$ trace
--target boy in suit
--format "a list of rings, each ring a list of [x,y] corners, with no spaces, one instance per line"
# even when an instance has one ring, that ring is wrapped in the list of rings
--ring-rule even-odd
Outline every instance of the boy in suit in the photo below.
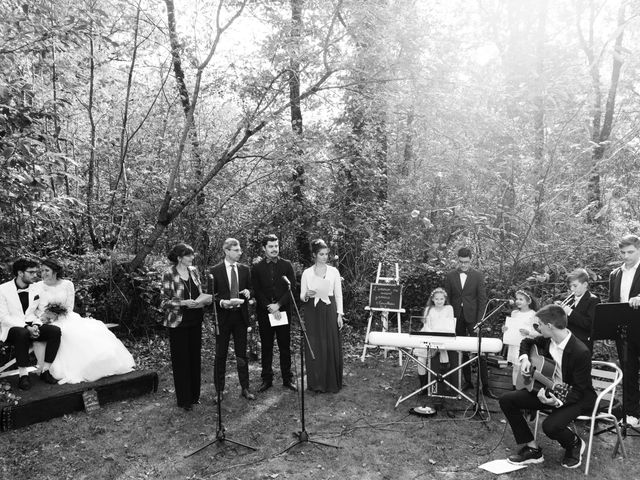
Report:
[[[482,318],[487,302],[487,298],[483,273],[471,268],[472,254],[469,248],[460,248],[457,253],[457,268],[447,273],[444,282],[444,288],[453,308],[456,319],[456,335],[467,336],[478,336],[473,328]],[[490,389],[489,385],[486,359],[485,355],[481,355],[479,361],[480,375],[483,393],[487,398],[498,398]],[[461,390],[472,389],[470,365],[466,365],[463,369],[464,383]],[[466,352],[463,356],[463,361],[467,361],[468,355]]]
[[[640,238],[635,235],[626,235],[619,242],[619,251],[624,263],[610,273],[609,286],[609,302],[619,302],[628,303],[632,308],[636,309],[640,307],[640,263]],[[616,341],[619,360],[623,369],[624,395],[624,403],[627,414],[626,421],[628,425],[636,427],[640,425],[640,393],[638,383],[638,371],[640,367],[640,326],[633,324],[626,334],[627,362],[624,361],[625,342],[621,339]]]
[[[249,267],[238,262],[242,254],[239,241],[233,238],[227,238],[223,244],[224,260],[210,269],[214,282],[214,296],[220,334],[216,336],[216,348],[214,370],[214,382],[216,389],[222,393],[225,386],[226,363],[230,338],[233,336],[238,375],[241,388],[241,395],[250,401],[255,399],[249,388],[249,378],[247,348],[247,329],[249,325],[248,301],[251,296],[251,277]],[[245,300],[240,304],[239,299]]]
[[[567,277],[567,281],[571,291],[574,295],[574,299],[568,305],[564,305],[563,308],[568,318],[568,327],[571,332],[588,347],[591,352],[593,351],[593,342],[591,338],[592,327],[595,316],[595,311],[596,305],[601,302],[598,297],[589,291],[589,276],[586,270],[579,268],[570,273]]]
[[[591,413],[596,397],[591,378],[591,351],[567,329],[567,317],[562,307],[552,304],[541,308],[536,314],[537,328],[542,335],[533,339],[525,337],[520,346],[519,369],[524,374],[530,374],[531,363],[528,355],[534,345],[538,348],[538,352],[543,356],[554,361],[561,376],[554,380],[570,385],[570,390],[565,399],[561,400],[543,388],[536,392],[525,390],[519,390],[506,393],[500,398],[500,406],[512,430],[517,444],[522,445],[518,452],[507,459],[512,464],[542,463],[544,459],[541,449],[538,445],[524,416],[522,410],[552,409],[542,425],[543,431],[550,438],[559,442],[566,452],[561,463],[563,467],[573,469],[581,465],[585,442],[568,427],[578,415]]]

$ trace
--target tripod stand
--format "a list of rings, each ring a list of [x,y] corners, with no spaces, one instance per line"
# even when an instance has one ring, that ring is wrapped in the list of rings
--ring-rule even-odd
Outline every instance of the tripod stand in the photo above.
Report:
[[[468,419],[478,418],[484,422],[490,420],[490,413],[498,413],[489,410],[483,395],[482,400],[480,395],[481,375],[482,334],[482,327],[489,319],[510,302],[506,301],[501,301],[500,305],[494,308],[490,313],[486,313],[489,303],[485,307],[484,317],[472,328],[477,331],[477,340],[478,338],[476,356],[476,377],[475,400],[473,404],[473,414]],[[488,388],[488,385],[483,385],[483,388]]]
[[[294,436],[298,438],[280,453],[286,453],[294,447],[303,443],[309,443],[336,448],[341,448],[338,446],[324,442],[310,439],[305,424],[305,387],[304,383],[305,371],[305,367],[304,363],[305,357],[305,341],[308,346],[312,358],[315,359],[315,357],[308,338],[305,325],[302,319],[295,299],[292,291],[290,282],[284,277],[287,284],[292,303],[298,317],[300,329],[300,365],[301,363],[300,375],[301,383],[299,391],[300,395],[300,407],[301,429],[299,432],[294,432]]]
[[[221,407],[222,401],[222,396],[221,389],[216,386],[217,426],[216,435],[214,439],[189,454],[185,455],[185,458],[189,457],[216,443],[221,443],[228,442],[255,451],[258,449],[226,437],[225,428],[222,422],[222,411]],[[217,341],[220,334],[216,305],[215,307],[215,297],[214,295],[212,304],[214,324],[212,331],[215,335],[217,348]],[[208,280],[210,291],[213,295],[213,277],[210,273],[208,276]],[[218,363],[217,360],[214,364],[214,378],[218,379]]]

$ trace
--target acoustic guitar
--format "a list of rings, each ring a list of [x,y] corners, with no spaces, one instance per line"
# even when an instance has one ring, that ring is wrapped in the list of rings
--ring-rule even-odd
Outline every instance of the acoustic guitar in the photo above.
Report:
[[[542,387],[545,387],[546,391],[554,394],[558,399],[564,403],[568,394],[570,393],[572,387],[565,383],[559,383],[554,380],[554,374],[557,368],[557,364],[551,359],[545,357],[539,354],[537,346],[533,345],[528,355],[531,365],[529,375],[524,375],[520,370],[516,379],[516,389],[519,390],[525,389],[531,392],[537,393]],[[518,366],[513,367],[518,369]]]

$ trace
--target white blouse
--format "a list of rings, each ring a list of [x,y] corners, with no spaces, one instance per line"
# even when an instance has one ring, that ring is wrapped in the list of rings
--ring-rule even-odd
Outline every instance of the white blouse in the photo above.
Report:
[[[453,307],[450,305],[444,305],[439,311],[433,306],[430,308],[426,317],[422,331],[429,332],[429,331],[455,333],[456,321],[454,314]]]
[[[327,270],[324,279],[315,274],[314,266],[308,268],[303,271],[300,284],[301,288],[300,294],[300,298],[304,301],[308,290],[313,290],[318,291],[317,285],[323,281],[328,281],[329,285],[329,294],[325,298],[316,296],[314,299],[314,305],[317,305],[318,301],[322,301],[328,305],[331,300],[327,297],[334,296],[338,314],[343,315],[343,301],[341,281],[341,277],[337,268],[327,265]]]

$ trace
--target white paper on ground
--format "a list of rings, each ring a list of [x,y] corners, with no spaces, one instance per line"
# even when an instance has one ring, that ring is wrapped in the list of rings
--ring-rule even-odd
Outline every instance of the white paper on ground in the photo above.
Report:
[[[521,469],[526,467],[526,465],[516,465],[509,463],[507,459],[497,459],[478,466],[480,468],[495,474],[502,474],[507,473]]]

